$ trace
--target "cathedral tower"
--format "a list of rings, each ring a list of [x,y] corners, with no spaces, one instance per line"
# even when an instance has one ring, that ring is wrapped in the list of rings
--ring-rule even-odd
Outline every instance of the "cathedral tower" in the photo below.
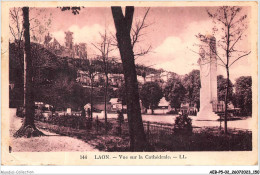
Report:
[[[73,32],[67,31],[69,32],[65,32],[65,44],[66,48],[73,49]]]

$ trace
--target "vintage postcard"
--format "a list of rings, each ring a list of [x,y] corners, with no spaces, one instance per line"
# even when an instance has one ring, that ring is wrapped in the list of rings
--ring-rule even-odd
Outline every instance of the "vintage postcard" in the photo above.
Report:
[[[2,2],[2,46],[1,50],[2,60],[2,97],[1,115],[2,137],[1,148],[3,165],[254,165],[258,164],[258,52],[257,48],[258,40],[258,2],[49,2]]]

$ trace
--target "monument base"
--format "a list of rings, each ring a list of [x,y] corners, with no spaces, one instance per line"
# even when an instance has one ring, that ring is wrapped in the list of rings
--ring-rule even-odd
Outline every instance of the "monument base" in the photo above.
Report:
[[[211,111],[208,109],[204,110],[202,110],[197,113],[197,115],[196,120],[207,121],[215,121],[219,119],[220,118],[217,114],[212,111]]]

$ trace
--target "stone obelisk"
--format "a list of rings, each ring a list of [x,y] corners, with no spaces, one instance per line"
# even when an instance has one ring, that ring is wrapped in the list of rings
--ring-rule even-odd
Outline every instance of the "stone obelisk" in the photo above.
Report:
[[[198,62],[200,66],[200,78],[201,82],[200,95],[200,109],[197,115],[197,120],[216,120],[220,117],[214,113],[213,110],[213,103],[217,103],[218,98],[217,97],[217,67],[216,46],[216,40],[214,36],[207,36],[203,41],[203,42],[208,44],[205,48],[201,47],[199,53],[200,53],[200,57],[198,61]]]

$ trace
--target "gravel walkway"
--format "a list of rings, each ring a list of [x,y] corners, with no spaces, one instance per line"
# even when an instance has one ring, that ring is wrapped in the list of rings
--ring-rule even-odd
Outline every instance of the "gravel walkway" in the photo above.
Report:
[[[16,117],[15,112],[16,114],[16,109],[10,109],[10,135],[12,151],[15,152],[57,152],[61,151],[72,152],[77,152],[77,151],[81,152],[88,151],[99,151],[89,144],[81,140],[74,138],[66,136],[57,135],[56,133],[46,132],[48,131],[40,130],[47,136],[28,138],[14,138],[13,136],[14,132],[18,130],[21,127],[22,123],[22,119],[18,117]]]

